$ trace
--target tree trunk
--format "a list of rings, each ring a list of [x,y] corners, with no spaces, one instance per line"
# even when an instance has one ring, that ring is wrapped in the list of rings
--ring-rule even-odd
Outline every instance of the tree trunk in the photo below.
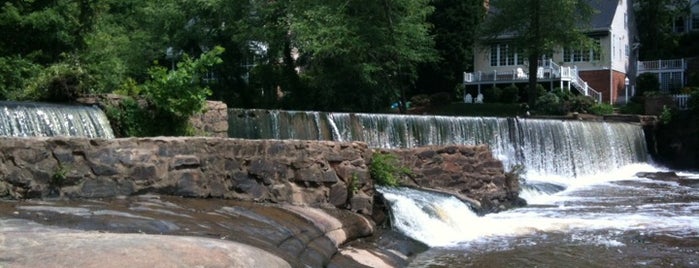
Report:
[[[534,28],[534,42],[531,42],[531,46],[529,49],[528,57],[529,63],[529,70],[528,75],[529,82],[527,94],[528,98],[527,102],[530,107],[534,107],[537,97],[537,79],[538,59],[540,58],[540,54],[541,49],[539,46],[539,42],[541,41],[540,24],[540,14],[541,16],[540,1],[538,0],[534,0],[534,10],[532,18],[532,25]]]

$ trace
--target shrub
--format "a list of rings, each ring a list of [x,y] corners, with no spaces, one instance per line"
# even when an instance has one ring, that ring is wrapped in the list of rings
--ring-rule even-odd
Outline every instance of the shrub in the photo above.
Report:
[[[672,120],[673,114],[671,109],[664,105],[663,106],[663,110],[659,116],[661,123],[665,124],[669,124]]]
[[[586,113],[591,112],[592,108],[596,103],[591,97],[582,95],[573,95],[573,97],[567,101],[567,112],[571,112]],[[612,109],[613,111],[613,106]]]
[[[373,154],[370,166],[370,174],[372,178],[378,185],[389,186],[399,186],[399,177],[403,175],[408,175],[411,173],[410,170],[405,167],[400,165],[396,156],[392,154],[377,153]]]
[[[620,107],[620,112],[624,114],[643,114],[644,112],[644,105],[638,102],[630,102],[625,105]]]
[[[503,90],[495,86],[492,87],[492,88],[484,90],[483,93],[484,101],[490,103],[496,103],[501,101],[502,93],[503,95]]]
[[[193,60],[185,54],[182,61],[177,64],[177,70],[169,70],[160,66],[149,68],[150,80],[143,85],[144,96],[153,104],[155,108],[168,113],[175,117],[186,118],[196,113],[201,111],[205,104],[206,98],[211,94],[211,90],[207,87],[200,86],[200,79],[209,67],[222,62],[219,56],[223,53],[224,49],[217,46],[212,50],[201,55],[198,60]]]
[[[538,114],[542,114],[561,115],[566,113],[562,108],[562,101],[560,97],[556,93],[552,92],[548,92],[537,99],[534,109]]]
[[[442,106],[451,103],[451,96],[449,93],[445,92],[440,92],[438,93],[432,94],[430,97],[430,106]]]
[[[602,103],[598,103],[593,105],[590,109],[590,113],[597,115],[608,115],[613,113],[614,109],[614,107],[610,104]]]
[[[519,100],[519,88],[515,85],[513,84],[507,87],[506,87],[502,90],[501,101],[504,103],[517,103]]]
[[[89,76],[75,57],[70,57],[65,60],[49,66],[38,71],[36,75],[28,80],[24,91],[14,97],[19,100],[39,101],[54,102],[71,102],[75,100],[80,96],[87,92],[86,85],[90,79]]]
[[[410,103],[411,101],[412,106],[416,107],[420,107],[427,106],[430,104],[430,100],[428,95],[424,94],[418,94],[420,95],[416,95],[410,98]]]
[[[28,81],[33,77],[41,70],[40,66],[26,59],[19,56],[12,56],[8,57],[0,57],[0,100],[11,99],[17,99],[18,97],[23,95],[23,91]]]
[[[659,81],[657,76],[651,73],[645,73],[638,76],[636,82],[636,94],[642,96],[644,92],[654,91],[658,91],[660,88]]]

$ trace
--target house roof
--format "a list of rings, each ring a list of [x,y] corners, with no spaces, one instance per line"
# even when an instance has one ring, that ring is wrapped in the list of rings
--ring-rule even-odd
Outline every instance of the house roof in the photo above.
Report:
[[[595,11],[591,19],[591,30],[605,30],[610,29],[612,24],[617,7],[620,7],[619,0],[587,0],[588,3]]]
[[[585,0],[588,4],[593,10],[592,16],[590,19],[589,31],[590,30],[594,32],[605,31],[610,29],[613,22],[614,16],[618,7],[623,7],[619,5],[619,0]],[[489,13],[497,13],[497,7],[489,4]]]

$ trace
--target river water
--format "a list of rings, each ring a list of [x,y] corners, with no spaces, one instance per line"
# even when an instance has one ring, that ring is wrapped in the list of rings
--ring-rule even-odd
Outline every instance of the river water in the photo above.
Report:
[[[640,171],[653,172],[662,170],[647,164],[633,164],[614,170],[574,179],[551,176],[532,179],[521,195],[530,204],[526,207],[479,217],[453,198],[441,196],[423,197],[431,194],[403,189],[380,189],[393,206],[394,227],[406,234],[431,246],[430,250],[418,255],[410,267],[699,267],[699,189],[680,185],[675,182],[657,181],[633,176]],[[699,183],[699,174],[681,174],[693,182]],[[552,192],[562,187],[566,190]]]
[[[643,130],[637,124],[508,118],[423,116],[331,113],[230,109],[229,115],[230,124],[238,127],[229,129],[231,137],[243,138],[308,139],[352,141],[363,141],[376,148],[407,148],[429,145],[468,144],[488,144],[496,157],[504,163],[505,169],[519,164],[527,169],[521,197],[527,200],[529,206],[479,217],[457,199],[408,189],[379,188],[391,205],[393,228],[430,246],[429,250],[417,256],[412,262],[411,267],[699,267],[699,174],[678,173],[685,178],[684,182],[652,180],[635,176],[639,172],[669,171],[653,164],[648,154]]]

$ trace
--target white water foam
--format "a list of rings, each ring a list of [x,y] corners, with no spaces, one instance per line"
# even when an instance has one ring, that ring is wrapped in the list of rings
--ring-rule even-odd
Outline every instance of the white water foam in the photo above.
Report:
[[[695,200],[699,199],[699,194],[696,190],[675,185],[665,185],[661,182],[634,177],[637,172],[647,172],[660,171],[664,169],[644,164],[635,164],[594,176],[569,179],[565,190],[551,194],[543,192],[524,194],[528,201],[536,201],[536,205],[478,217],[455,198],[409,189],[400,188],[392,189],[383,188],[379,189],[390,203],[393,211],[394,227],[407,235],[434,247],[441,246],[452,246],[465,242],[491,241],[498,237],[518,237],[545,232],[566,233],[570,232],[595,245],[616,246],[623,246],[619,241],[606,237],[587,237],[577,232],[607,230],[653,232],[666,232],[696,236],[699,229],[699,202],[674,202],[672,196],[694,196]],[[548,179],[542,176],[538,181],[550,183],[560,183],[559,178]]]

